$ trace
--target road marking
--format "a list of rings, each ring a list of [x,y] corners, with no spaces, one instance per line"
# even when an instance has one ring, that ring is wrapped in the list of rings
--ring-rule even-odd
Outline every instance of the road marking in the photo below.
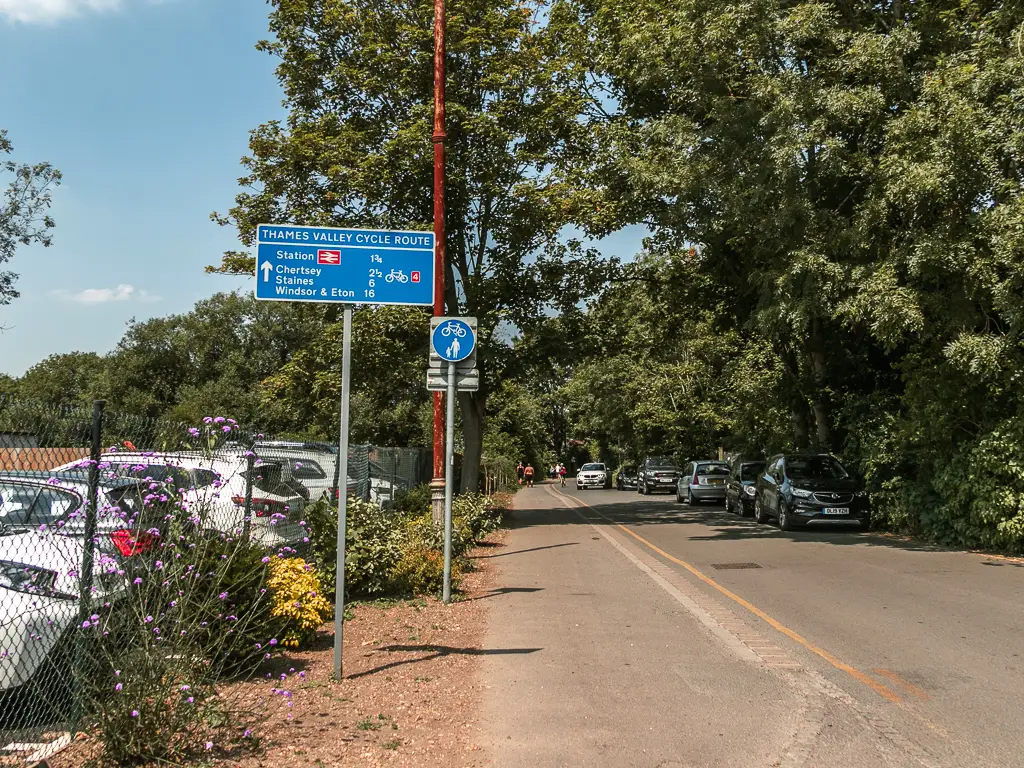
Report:
[[[882,668],[874,668],[872,671],[879,675],[885,677],[894,683],[905,689],[914,696],[923,701],[928,701],[930,698],[925,691],[892,671]]]
[[[899,704],[903,699],[892,689],[836,657],[828,651],[812,643],[797,632],[784,625],[765,612],[731,591],[689,563],[671,555],[625,526],[601,513],[582,500],[570,494],[561,494],[576,501],[579,505],[587,507],[589,511],[625,532],[650,549],[668,560],[684,568],[696,577],[749,611],[792,640],[825,660],[834,667],[871,689],[890,702]]]

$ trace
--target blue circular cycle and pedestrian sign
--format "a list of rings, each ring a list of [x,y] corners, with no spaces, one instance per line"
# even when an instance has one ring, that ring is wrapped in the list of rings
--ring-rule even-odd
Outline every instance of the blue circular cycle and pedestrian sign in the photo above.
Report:
[[[470,325],[460,319],[448,319],[437,326],[432,333],[431,341],[434,352],[444,361],[455,363],[465,360],[471,356],[474,350],[476,341],[474,332]]]

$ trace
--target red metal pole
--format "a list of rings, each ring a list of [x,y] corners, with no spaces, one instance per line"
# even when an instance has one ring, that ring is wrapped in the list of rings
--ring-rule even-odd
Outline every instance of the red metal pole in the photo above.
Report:
[[[445,225],[445,81],[445,0],[434,0],[434,118],[432,139],[434,148],[434,188],[433,192],[434,214],[435,260],[434,316],[443,316],[445,312],[445,280],[446,258]],[[433,472],[435,483],[445,477],[444,416],[443,394],[435,391],[433,399],[433,449],[434,463]]]

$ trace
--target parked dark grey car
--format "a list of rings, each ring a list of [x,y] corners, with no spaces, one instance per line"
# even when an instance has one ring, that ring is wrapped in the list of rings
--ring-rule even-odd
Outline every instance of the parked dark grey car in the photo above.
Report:
[[[616,478],[615,487],[619,490],[637,489],[638,472],[636,467],[632,465],[625,465],[619,468]]]
[[[850,524],[866,531],[870,525],[870,509],[867,494],[834,456],[826,454],[788,454],[772,457],[756,482],[754,517],[760,524],[771,518],[776,518],[782,531],[817,524]]]
[[[666,456],[653,456],[645,458],[638,471],[637,489],[640,494],[644,495],[659,491],[665,491],[670,493],[675,490],[679,479],[679,467],[675,460]]]

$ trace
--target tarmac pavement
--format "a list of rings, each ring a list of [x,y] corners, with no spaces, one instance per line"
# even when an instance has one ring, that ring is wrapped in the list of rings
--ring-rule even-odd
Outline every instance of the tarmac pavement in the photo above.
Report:
[[[480,743],[490,764],[509,767],[585,766],[846,768],[850,766],[923,766],[927,768],[1024,766],[1024,713],[1020,656],[1024,651],[1024,562],[939,549],[887,537],[838,530],[784,533],[711,507],[688,508],[667,497],[642,497],[630,492],[572,490],[542,485],[519,492],[506,546],[488,555],[498,559],[499,587],[489,599],[488,649],[530,649],[534,652],[484,655]]]

